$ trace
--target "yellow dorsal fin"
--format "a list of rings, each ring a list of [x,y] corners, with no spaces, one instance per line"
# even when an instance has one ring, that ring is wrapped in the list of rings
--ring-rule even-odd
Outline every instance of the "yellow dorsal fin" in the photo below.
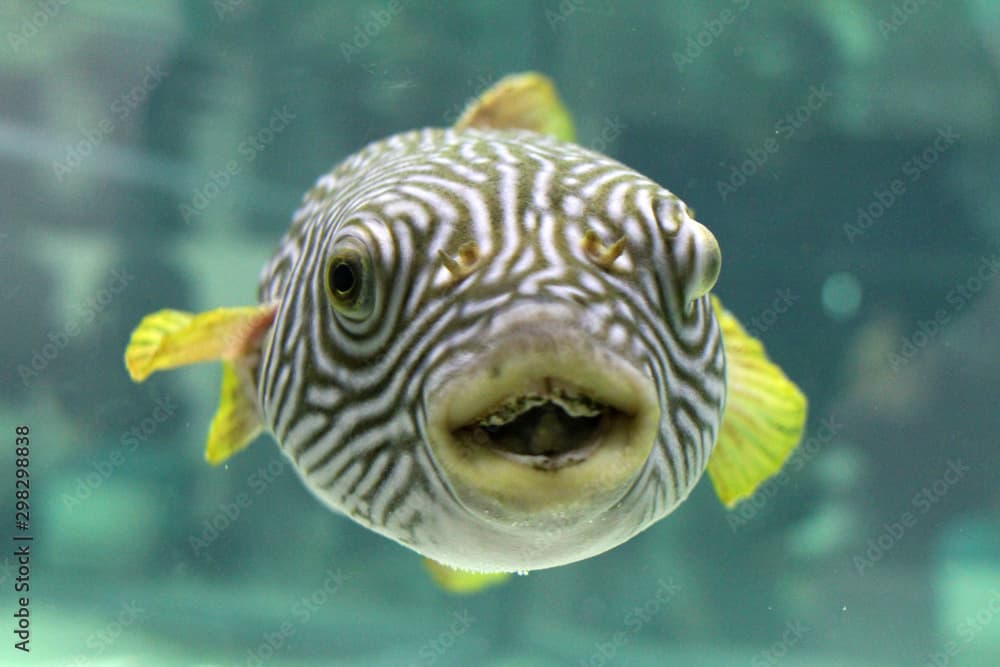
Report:
[[[511,575],[505,572],[491,573],[477,573],[456,569],[424,557],[424,564],[437,584],[442,588],[450,593],[457,594],[469,594],[478,592],[484,589],[504,582]]]
[[[721,326],[727,361],[727,400],[717,443],[708,464],[708,471],[720,500],[729,508],[749,496],[765,481],[778,472],[799,443],[805,427],[807,400],[797,386],[789,380],[778,366],[769,360],[761,342],[748,334],[735,317],[725,309],[714,295],[711,301]]]
[[[491,87],[470,104],[455,125],[455,129],[476,128],[511,129],[525,129],[552,136],[565,141],[574,141],[575,133],[572,118],[560,99],[553,82],[547,77],[535,72],[526,72],[505,77]]]
[[[223,367],[222,386],[218,409],[211,424],[205,456],[212,465],[223,462],[234,453],[246,447],[262,430],[249,364],[255,363],[261,339],[273,322],[276,304],[264,304],[255,306],[218,309],[198,314],[172,310],[162,310],[145,317],[133,333],[125,352],[125,363],[131,378],[137,382],[143,381],[153,372],[206,361],[221,360]]]

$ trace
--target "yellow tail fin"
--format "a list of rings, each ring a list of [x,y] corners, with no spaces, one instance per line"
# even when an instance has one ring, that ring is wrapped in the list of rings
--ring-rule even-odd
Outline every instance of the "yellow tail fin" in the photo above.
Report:
[[[717,443],[708,464],[708,472],[720,499],[728,508],[748,497],[765,481],[779,471],[801,439],[806,422],[807,402],[803,394],[768,357],[760,341],[749,335],[735,317],[723,308],[718,299],[712,296],[713,306],[721,326],[727,361],[727,400]]]

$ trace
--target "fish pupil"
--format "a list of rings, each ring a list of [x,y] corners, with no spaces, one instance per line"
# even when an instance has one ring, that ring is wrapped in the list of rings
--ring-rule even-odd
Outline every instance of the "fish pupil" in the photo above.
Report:
[[[334,292],[339,295],[347,295],[352,291],[356,284],[356,279],[354,270],[350,265],[345,262],[340,262],[335,265],[331,274],[331,281]]]

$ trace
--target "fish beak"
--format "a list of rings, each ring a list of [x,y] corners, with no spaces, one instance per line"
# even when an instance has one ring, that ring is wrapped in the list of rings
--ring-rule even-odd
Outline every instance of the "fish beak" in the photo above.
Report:
[[[566,324],[521,326],[510,333],[493,339],[487,349],[466,359],[427,396],[428,438],[433,454],[463,506],[489,522],[517,520],[543,528],[556,518],[561,523],[593,517],[618,502],[634,482],[650,454],[659,429],[660,408],[654,379]]]

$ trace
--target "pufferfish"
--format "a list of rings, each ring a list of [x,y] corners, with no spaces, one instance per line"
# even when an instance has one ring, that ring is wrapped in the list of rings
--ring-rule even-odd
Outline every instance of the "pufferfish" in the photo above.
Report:
[[[573,123],[548,77],[527,73],[504,78],[471,104],[452,128],[408,131],[370,144],[321,177],[304,197],[281,244],[259,277],[258,304],[193,313],[165,309],[145,317],[133,333],[124,358],[133,381],[160,370],[213,359],[222,361],[221,400],[209,431],[206,459],[219,465],[265,430],[270,432],[308,489],[331,509],[423,555],[436,579],[450,591],[475,590],[507,575],[569,564],[613,549],[672,512],[687,498],[706,468],[721,501],[730,508],[779,470],[802,436],[806,415],[806,398],[712,294],[722,260],[717,240],[677,196],[626,165],[573,143]]]

